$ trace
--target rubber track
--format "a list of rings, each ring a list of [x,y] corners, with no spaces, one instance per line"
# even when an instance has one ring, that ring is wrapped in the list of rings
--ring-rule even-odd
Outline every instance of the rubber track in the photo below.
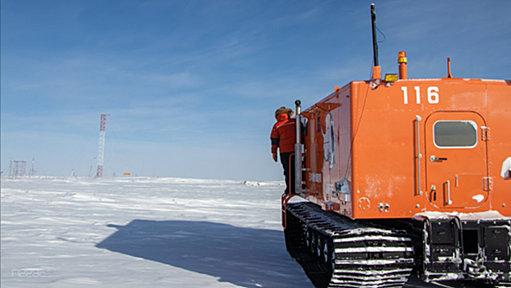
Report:
[[[287,249],[293,258],[301,265],[313,284],[318,288],[335,287],[402,287],[407,281],[412,271],[414,263],[413,247],[411,239],[406,236],[405,232],[371,227],[330,212],[323,211],[315,204],[308,202],[287,204],[287,227],[285,231]],[[321,244],[319,251],[329,251],[326,253],[317,251],[317,243]],[[336,256],[332,266],[332,254]]]

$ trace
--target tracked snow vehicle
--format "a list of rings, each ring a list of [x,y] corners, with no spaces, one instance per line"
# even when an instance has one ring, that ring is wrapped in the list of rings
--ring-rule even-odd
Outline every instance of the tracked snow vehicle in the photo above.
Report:
[[[373,75],[370,81],[354,81],[341,88],[336,87],[334,92],[302,112],[297,99],[297,129],[297,142],[295,146],[295,195],[282,195],[282,217],[288,251],[301,265],[316,287],[402,287],[413,272],[426,282],[448,280],[480,281],[499,287],[511,287],[510,259],[511,213],[511,81],[453,78],[448,60],[448,77],[436,79],[408,79],[406,53],[398,53],[399,74],[382,79],[378,62],[376,41],[372,41],[375,50]],[[308,201],[287,202],[296,196]],[[372,4],[373,39],[375,18]]]

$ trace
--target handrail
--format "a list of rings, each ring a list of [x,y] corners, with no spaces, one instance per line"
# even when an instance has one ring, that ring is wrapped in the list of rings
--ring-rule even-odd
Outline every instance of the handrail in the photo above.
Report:
[[[281,196],[281,216],[282,226],[284,229],[284,231],[287,227],[287,205],[290,199],[296,195],[290,194],[292,193],[287,194],[283,193]]]
[[[452,203],[451,199],[450,198],[450,182],[448,179],[446,182],[447,198],[446,205],[451,205]]]
[[[417,173],[418,171],[417,180],[416,195],[422,195],[421,186],[421,175],[420,164],[420,160],[422,156],[420,152],[420,128],[419,124],[421,120],[421,116],[416,115],[416,141],[417,159],[417,163],[416,161],[417,167]]]
[[[294,188],[296,194],[303,194],[302,187],[302,155],[301,132],[301,103],[300,99],[295,101],[296,109],[296,130],[295,153],[295,164],[294,175],[295,183],[293,183],[295,190]]]

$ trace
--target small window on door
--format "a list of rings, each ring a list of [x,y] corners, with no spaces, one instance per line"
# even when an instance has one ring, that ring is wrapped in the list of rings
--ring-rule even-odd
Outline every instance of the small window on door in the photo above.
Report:
[[[433,127],[434,133],[434,142],[437,147],[442,148],[474,148],[477,144],[477,124],[472,121],[436,121]]]

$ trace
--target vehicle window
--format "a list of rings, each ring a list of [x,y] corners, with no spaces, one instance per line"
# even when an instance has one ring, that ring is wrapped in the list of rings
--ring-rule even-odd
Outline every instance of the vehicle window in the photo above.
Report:
[[[477,124],[472,121],[437,121],[434,125],[434,141],[436,146],[446,148],[471,148],[477,146]]]

